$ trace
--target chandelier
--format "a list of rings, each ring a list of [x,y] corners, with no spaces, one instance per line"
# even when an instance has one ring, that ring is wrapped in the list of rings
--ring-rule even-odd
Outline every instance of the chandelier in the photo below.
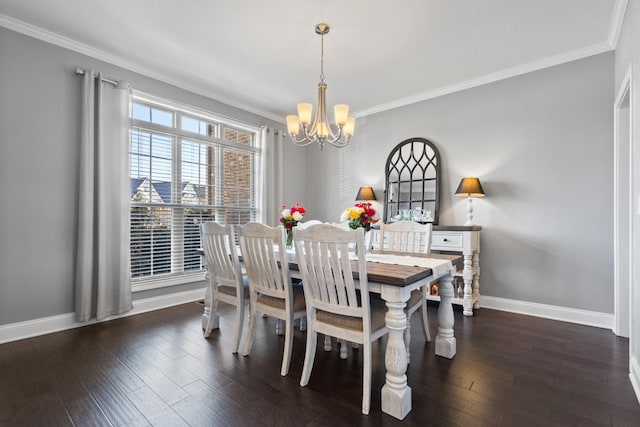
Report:
[[[299,146],[306,146],[315,142],[319,143],[322,151],[326,142],[337,147],[345,147],[353,134],[355,123],[355,118],[348,115],[349,106],[345,104],[338,104],[334,106],[334,113],[335,125],[329,124],[326,108],[326,90],[327,86],[324,80],[324,35],[328,34],[330,29],[329,25],[325,23],[320,23],[315,26],[315,32],[321,36],[320,81],[318,85],[318,101],[315,118],[312,125],[311,120],[313,106],[309,103],[301,103],[297,105],[298,115],[287,115],[287,129],[292,141]],[[301,139],[296,138],[302,129]]]

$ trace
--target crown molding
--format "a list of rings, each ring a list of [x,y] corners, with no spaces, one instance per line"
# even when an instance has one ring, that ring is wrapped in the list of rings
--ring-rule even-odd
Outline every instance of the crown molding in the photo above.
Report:
[[[607,41],[613,50],[616,48],[623,23],[627,8],[628,0],[616,0],[613,11]]]
[[[278,115],[255,108],[224,97],[211,91],[171,77],[153,70],[142,65],[122,58],[118,56],[55,33],[5,15],[0,14],[0,26],[19,33],[108,63],[177,87],[199,95],[204,96],[236,108],[279,122],[284,120]]]
[[[361,110],[354,113],[354,117],[363,117],[446,95],[491,83],[501,80],[558,65],[613,50],[620,32],[628,0],[616,0],[607,42],[605,42],[546,58],[526,64],[489,74],[480,77],[439,88]],[[200,95],[207,97],[236,108],[279,122],[284,122],[284,116],[265,111],[224,97],[207,89],[164,75],[134,62],[126,60],[118,56],[5,15],[0,14],[0,26],[7,28],[14,31],[82,54],[157,80]]]
[[[357,112],[353,117],[362,117],[409,105],[423,101],[484,85],[498,81],[551,67],[613,50],[608,42],[604,42],[598,44],[575,50],[518,66],[482,76],[477,78],[450,85],[404,98],[388,103],[382,104],[363,110]]]

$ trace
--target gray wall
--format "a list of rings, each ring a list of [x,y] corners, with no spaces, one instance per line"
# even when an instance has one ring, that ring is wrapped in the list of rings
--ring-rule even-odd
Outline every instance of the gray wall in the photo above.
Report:
[[[252,124],[282,127],[281,124],[91,58],[5,29],[0,27],[0,325],[73,312],[73,281],[77,190],[80,96],[81,81],[73,72],[76,66],[94,68],[115,79],[128,80],[135,89],[198,107]],[[203,287],[202,283],[135,294],[134,299]],[[295,153],[288,153],[289,163],[298,163]],[[297,158],[304,159],[300,152]]]
[[[285,204],[301,202],[309,209],[308,218],[336,221],[344,208],[352,204],[359,185],[373,185],[380,199],[383,194],[385,158],[390,149],[405,138],[416,136],[430,138],[439,148],[443,165],[441,224],[463,224],[465,217],[465,201],[451,195],[462,176],[479,175],[488,197],[474,201],[476,222],[484,226],[482,241],[482,293],[486,295],[612,313],[612,106],[614,89],[613,54],[609,53],[359,119],[352,145],[339,151],[328,146],[321,154],[317,147],[296,148],[285,138]],[[82,55],[0,28],[0,241],[0,325],[72,312],[73,308],[73,267],[80,84],[73,72],[76,65],[95,68],[116,79],[127,79],[134,88],[253,123],[282,128],[281,124]],[[192,288],[201,284],[136,294],[136,298]]]
[[[424,137],[434,142],[440,151],[443,175],[440,225],[458,225],[465,222],[466,200],[452,196],[462,176],[480,176],[487,198],[474,200],[474,221],[484,227],[481,240],[482,295],[609,313],[613,312],[612,199],[612,110],[614,87],[614,54],[611,52],[358,119],[355,138],[348,148],[342,150],[326,149],[320,156],[315,147],[307,151],[308,194],[316,195],[309,209],[322,220],[336,221],[344,208],[352,204],[359,186],[372,184],[380,200],[383,196],[385,158],[395,145],[408,137]]]

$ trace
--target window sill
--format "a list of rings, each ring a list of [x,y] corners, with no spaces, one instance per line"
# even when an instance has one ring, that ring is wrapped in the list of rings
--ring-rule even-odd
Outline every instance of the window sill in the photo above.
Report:
[[[196,272],[198,273],[182,274],[184,275],[173,276],[135,281],[131,282],[132,293],[140,292],[174,286],[197,282],[205,280],[205,272]]]

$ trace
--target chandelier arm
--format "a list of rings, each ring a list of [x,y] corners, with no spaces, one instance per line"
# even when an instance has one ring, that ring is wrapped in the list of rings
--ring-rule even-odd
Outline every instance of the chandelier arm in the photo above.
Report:
[[[309,132],[306,125],[303,127],[305,138],[310,142],[304,145],[308,145],[314,142],[319,142],[323,144],[327,142],[336,147],[344,147],[347,145],[350,138],[345,136],[345,142],[339,141],[343,135],[343,127],[338,125],[337,128],[337,133],[333,131],[331,125],[327,124],[329,132],[329,136],[325,138],[318,137],[313,127],[311,130],[313,132]]]
[[[319,139],[316,133],[314,132],[313,131],[313,127],[311,130],[312,132],[310,132],[308,126],[303,126],[304,137],[311,142],[317,142]]]
[[[349,141],[349,138],[345,138],[345,140],[343,141],[335,142],[329,141],[325,141],[327,142],[333,146],[338,148],[342,148],[347,146]]]
[[[339,148],[344,147],[348,144],[350,137],[345,136],[345,140],[343,141],[340,140],[343,135],[343,130],[342,126],[339,126],[337,135],[330,139],[326,139],[325,141],[334,146]]]
[[[290,134],[289,135],[290,138],[293,143],[298,146],[302,147],[307,146],[317,141],[313,138],[308,138],[306,135],[306,128],[304,132],[305,134],[300,140],[296,139],[294,135]]]
[[[331,137],[330,138],[326,138],[325,141],[328,142],[333,145],[335,142],[339,141],[343,134],[342,127],[343,126],[337,126],[337,130],[334,134],[333,130],[329,124],[329,132]]]
[[[326,109],[326,92],[327,86],[323,79],[318,83],[318,102],[313,123],[309,131],[309,134],[315,136],[319,139],[335,138],[336,134],[330,126]],[[328,136],[318,136],[319,133],[322,134],[321,130],[326,130]]]

